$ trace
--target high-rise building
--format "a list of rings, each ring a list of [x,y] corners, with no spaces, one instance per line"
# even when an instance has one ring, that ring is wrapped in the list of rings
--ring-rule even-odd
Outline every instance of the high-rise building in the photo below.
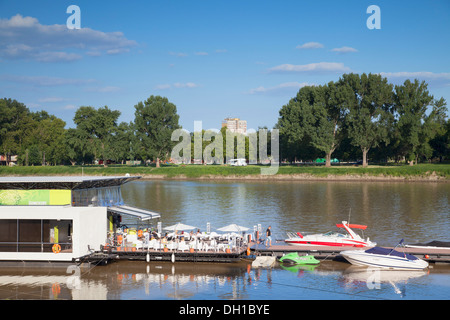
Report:
[[[238,118],[225,118],[222,122],[222,127],[225,127],[232,132],[244,134],[247,134],[247,121],[245,120],[241,120]]]

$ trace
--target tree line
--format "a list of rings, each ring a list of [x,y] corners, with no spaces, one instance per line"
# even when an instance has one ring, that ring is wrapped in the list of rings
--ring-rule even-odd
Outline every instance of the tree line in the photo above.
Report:
[[[326,157],[326,165],[330,166],[332,156],[345,160],[355,160],[362,159],[363,166],[367,166],[369,158],[378,162],[397,161],[406,161],[412,164],[435,157],[441,160],[450,155],[450,124],[446,114],[447,110],[445,98],[436,99],[429,92],[425,81],[407,80],[401,85],[394,85],[378,74],[343,74],[338,81],[332,81],[324,85],[302,87],[294,98],[279,110],[280,117],[275,127],[279,129],[281,157],[290,161],[314,159],[314,157]]]
[[[170,139],[173,130],[180,128],[176,106],[164,97],[151,95],[147,100],[135,104],[135,121],[129,123],[125,122],[117,123],[121,113],[106,106],[97,109],[91,106],[81,106],[76,110],[73,120],[76,128],[65,129],[65,122],[53,115],[49,115],[46,111],[31,112],[24,104],[11,99],[0,99],[0,154],[4,154],[9,161],[12,155],[17,155],[19,164],[23,165],[68,164],[92,164],[101,160],[105,165],[107,160],[112,160],[119,163],[128,160],[141,159],[145,161],[149,159],[155,159],[158,167],[160,159],[164,159],[173,147],[173,143]]]
[[[279,110],[279,119],[274,128],[279,129],[280,159],[286,161],[311,161],[318,157],[325,157],[327,166],[331,165],[332,157],[344,161],[362,159],[363,165],[367,165],[368,160],[381,162],[394,161],[407,161],[411,163],[436,158],[442,160],[450,156],[450,122],[447,118],[446,101],[442,98],[436,99],[429,93],[426,82],[406,80],[401,86],[388,83],[387,79],[377,74],[352,74],[343,74],[339,81],[332,81],[324,85],[302,87],[295,96]],[[118,122],[121,113],[106,106],[97,109],[91,106],[81,106],[76,110],[73,120],[76,127],[65,129],[66,122],[45,111],[32,112],[24,104],[10,98],[0,99],[0,152],[9,162],[12,155],[17,155],[19,165],[72,164],[90,164],[108,160],[120,163],[129,160],[155,161],[157,168],[162,160],[167,160],[176,142],[171,140],[172,131],[181,128],[176,106],[164,97],[151,95],[148,99],[135,104],[135,119],[131,122]],[[249,138],[245,136],[245,157],[249,159]],[[215,138],[202,142],[202,153]],[[223,146],[226,151],[226,133],[222,127]],[[235,154],[238,146],[237,141],[240,137],[235,137]],[[205,130],[200,135],[205,138]],[[270,155],[270,136],[268,151]]]

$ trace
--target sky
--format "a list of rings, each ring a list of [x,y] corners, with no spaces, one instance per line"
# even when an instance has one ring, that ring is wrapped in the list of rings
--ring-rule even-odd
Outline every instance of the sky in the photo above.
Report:
[[[255,0],[226,1],[214,0],[82,1],[12,1],[0,0],[0,97],[11,98],[23,103],[32,111],[44,110],[66,121],[66,128],[74,127],[73,118],[79,106],[107,107],[122,112],[119,121],[134,122],[135,105],[153,95],[163,96],[176,105],[182,127],[192,132],[195,121],[202,121],[202,129],[220,129],[222,120],[227,117],[236,117],[246,120],[249,130],[265,126],[272,128],[277,122],[280,110],[304,85],[319,85],[338,80],[343,73],[380,73],[394,84],[401,84],[406,79],[426,80],[430,94],[450,100],[450,1],[379,1],[349,0],[345,1]],[[73,20],[75,12],[66,10],[71,4],[80,8],[80,20]],[[79,21],[80,29],[68,29],[68,24]],[[367,8],[372,5],[379,7],[379,15]],[[372,26],[378,21],[380,29],[367,27]]]

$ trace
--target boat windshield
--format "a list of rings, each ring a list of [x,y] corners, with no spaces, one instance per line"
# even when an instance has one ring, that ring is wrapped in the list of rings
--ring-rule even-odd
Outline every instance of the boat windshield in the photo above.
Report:
[[[323,234],[324,236],[337,237],[342,237],[340,238],[346,237],[345,235],[337,232],[331,231],[328,232]]]
[[[387,248],[381,247],[374,247],[364,251],[367,253],[383,255],[388,255],[402,257],[406,258],[409,260],[417,260],[418,258],[412,255],[402,252],[398,252],[398,251]]]

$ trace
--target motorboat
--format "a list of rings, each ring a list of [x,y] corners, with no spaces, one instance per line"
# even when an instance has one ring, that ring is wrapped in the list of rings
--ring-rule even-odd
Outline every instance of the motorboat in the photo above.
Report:
[[[371,242],[369,238],[364,239],[354,231],[351,229],[359,229],[364,230],[368,227],[366,225],[350,224],[346,221],[342,221],[342,224],[336,224],[337,227],[345,230],[347,234],[331,231],[321,234],[302,235],[300,232],[295,233],[288,233],[288,238],[284,241],[291,245],[303,246],[306,245],[335,246],[339,246],[346,247],[344,246],[359,247],[372,247],[376,246],[376,242]]]
[[[409,244],[405,244],[405,247],[412,248],[431,249],[450,250],[450,241],[440,241],[434,240],[427,243],[421,243]]]
[[[283,255],[279,260],[279,262],[284,263],[292,264],[307,265],[315,265],[320,263],[320,261],[316,259],[313,255],[309,255],[299,256],[297,252],[294,252]]]
[[[354,265],[361,266],[365,266],[383,268],[398,270],[421,270],[428,267],[428,262],[418,258],[416,256],[395,250],[398,245],[402,244],[403,240],[394,248],[375,247],[365,250],[348,250],[340,252],[340,255],[344,257],[349,262]]]

